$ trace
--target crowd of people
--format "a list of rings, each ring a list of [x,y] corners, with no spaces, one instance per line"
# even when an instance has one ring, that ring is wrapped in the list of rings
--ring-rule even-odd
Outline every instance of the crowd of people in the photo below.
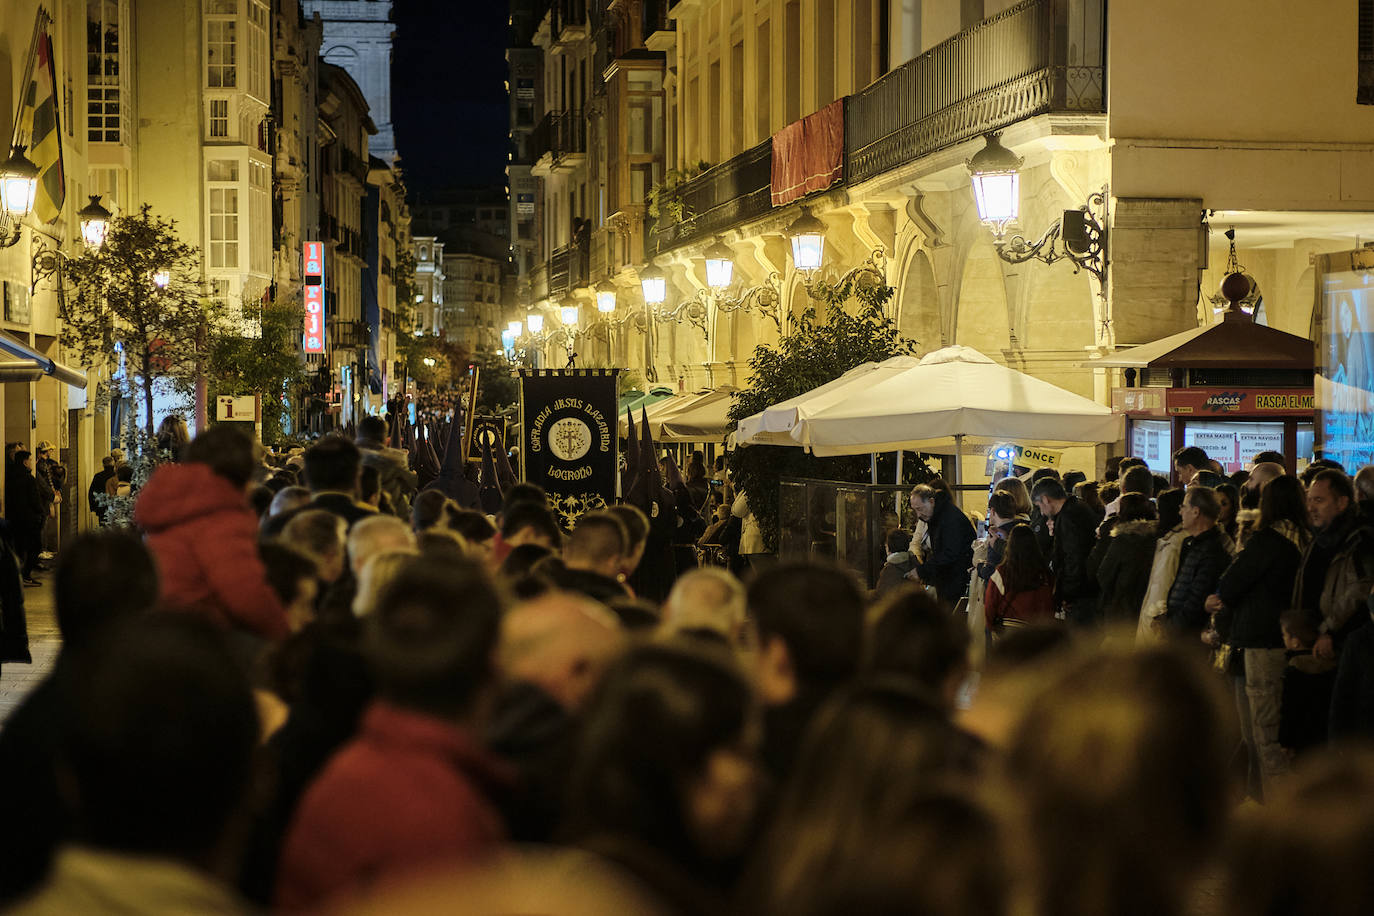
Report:
[[[985,517],[970,518],[938,479],[911,492],[915,531],[893,531],[877,590],[820,561],[748,565],[747,498],[712,483],[725,470],[635,464],[654,485],[648,514],[631,501],[584,515],[565,533],[539,487],[520,481],[476,481],[498,491],[493,511],[456,501],[442,483],[423,486],[380,422],[361,424],[356,439],[326,435],[299,455],[269,456],[233,425],[216,425],[181,446],[136,493],[133,530],[109,526],[78,537],[57,556],[53,598],[64,643],[55,668],[1,729],[0,905],[15,913],[470,912],[1001,916],[1166,916],[1189,913],[1201,879],[1215,885],[1220,913],[1354,916],[1374,911],[1367,861],[1374,836],[1374,756],[1355,740],[1374,731],[1374,552],[1370,539],[1374,473],[1313,465],[1299,479],[1262,454],[1243,480],[1225,481],[1195,448],[1177,455],[1178,489],[1128,458],[1096,484],[1047,470],[997,483]],[[646,579],[657,525],[682,526],[681,503],[703,526],[669,541],[673,562]],[[735,541],[730,562],[697,564],[693,546],[715,532]]]

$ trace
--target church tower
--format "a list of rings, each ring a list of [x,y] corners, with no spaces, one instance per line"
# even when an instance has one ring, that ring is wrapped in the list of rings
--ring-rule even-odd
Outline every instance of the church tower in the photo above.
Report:
[[[391,112],[391,68],[394,25],[391,20],[392,0],[303,0],[304,13],[308,19],[318,12],[323,22],[323,40],[321,54],[325,60],[346,70],[361,89],[369,105],[371,118],[377,128],[377,134],[369,139],[369,152],[392,165],[397,156]]]

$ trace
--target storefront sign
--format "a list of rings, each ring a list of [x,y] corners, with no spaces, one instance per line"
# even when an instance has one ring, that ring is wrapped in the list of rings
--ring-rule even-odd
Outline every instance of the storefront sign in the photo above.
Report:
[[[302,350],[308,354],[322,354],[325,350],[325,296],[324,273],[325,250],[323,241],[304,242],[303,261],[305,319]]]
[[[571,529],[582,514],[609,506],[615,495],[618,461],[618,439],[616,433],[617,383],[618,369],[566,370],[522,370],[520,374],[520,402],[522,429],[521,468],[523,479],[543,487],[562,526]]]
[[[986,453],[989,458],[996,460],[1011,460],[1013,465],[1028,468],[1051,467],[1059,467],[1062,459],[1062,451],[1041,448],[1010,443],[986,447]],[[1008,449],[1011,454],[1004,454]]]
[[[1207,388],[1164,389],[1168,414],[1200,416],[1234,414],[1277,416],[1296,415],[1310,416],[1314,408],[1313,390],[1309,389],[1261,389],[1241,388],[1229,389]]]

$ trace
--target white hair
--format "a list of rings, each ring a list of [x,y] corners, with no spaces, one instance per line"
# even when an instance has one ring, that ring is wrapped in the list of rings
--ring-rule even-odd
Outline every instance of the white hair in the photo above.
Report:
[[[747,602],[745,589],[736,577],[726,570],[715,567],[702,567],[688,572],[677,579],[664,605],[664,628],[669,631],[678,631],[686,629],[710,629],[721,633],[731,640],[735,639],[744,623]]]
[[[377,515],[357,521],[348,532],[347,545],[350,562],[355,574],[359,574],[369,559],[374,555],[384,550],[395,549],[415,549],[416,539],[409,526],[402,519],[388,515]]]

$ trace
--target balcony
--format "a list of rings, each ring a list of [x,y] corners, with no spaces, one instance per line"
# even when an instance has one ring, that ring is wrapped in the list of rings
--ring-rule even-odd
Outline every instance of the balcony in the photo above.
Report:
[[[681,203],[683,216],[677,223],[668,212],[669,202],[661,202],[659,219],[646,221],[646,251],[667,250],[712,235],[737,224],[767,213],[771,208],[771,139],[710,169],[682,184],[672,196],[672,200]]]
[[[551,6],[551,32],[556,45],[562,46],[585,40],[589,34],[589,27],[586,0],[554,0]]]
[[[548,264],[547,271],[547,295],[551,297],[562,296],[570,290],[588,284],[588,252],[584,246],[567,246],[555,250]]]
[[[1071,4],[1065,0],[1028,0],[951,38],[892,71],[867,88],[845,99],[845,178],[851,185],[954,145],[1029,118],[1050,112],[1105,113],[1104,0]]]
[[[584,163],[586,158],[586,122],[580,109],[547,113],[532,131],[530,139],[530,151],[535,162],[531,170],[533,175],[543,177],[571,170]]]
[[[549,297],[548,266],[541,263],[534,267],[528,277],[529,288],[528,293],[529,302],[537,302]]]
[[[371,329],[365,321],[329,318],[326,327],[327,339],[331,348],[335,350],[348,349],[360,349],[370,347],[371,343]]]
[[[1018,5],[946,41],[892,71],[859,93],[846,97],[843,178],[836,188],[855,184],[1008,125],[1047,113],[1105,114],[1105,0],[1026,0]],[[708,237],[770,212],[771,141],[767,141],[683,183],[661,206],[658,221],[646,221],[646,251],[664,251]],[[680,201],[683,217],[677,222],[663,207],[674,208]]]

